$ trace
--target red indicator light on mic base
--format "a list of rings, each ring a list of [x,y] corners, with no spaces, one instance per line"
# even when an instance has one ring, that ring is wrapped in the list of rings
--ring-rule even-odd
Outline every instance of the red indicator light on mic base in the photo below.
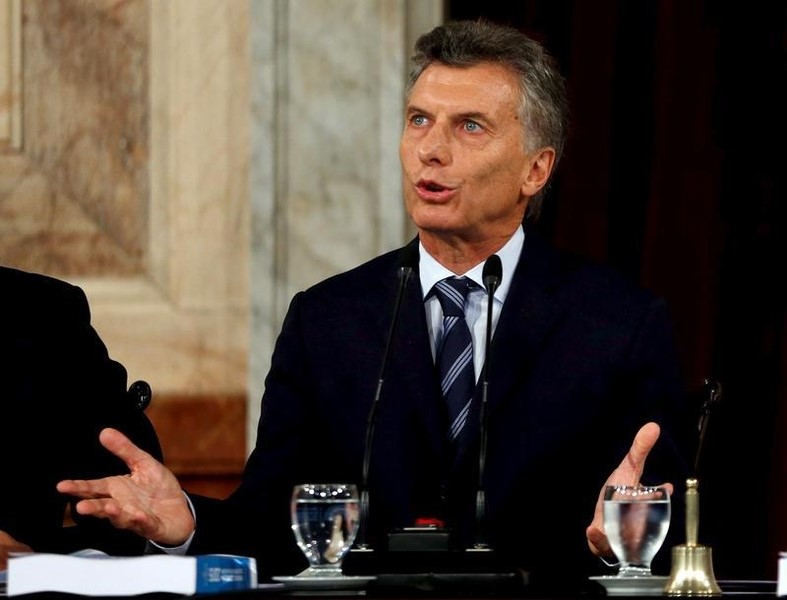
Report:
[[[415,526],[420,528],[421,527],[425,527],[444,528],[445,524],[443,520],[438,518],[432,517],[418,517],[415,521]]]

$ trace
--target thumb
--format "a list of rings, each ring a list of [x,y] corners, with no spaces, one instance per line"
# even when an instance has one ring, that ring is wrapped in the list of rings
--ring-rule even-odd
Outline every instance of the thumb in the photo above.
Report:
[[[618,466],[607,479],[599,492],[592,521],[586,532],[587,542],[595,555],[609,555],[611,551],[603,526],[603,504],[606,485],[635,485],[640,483],[640,479],[644,471],[645,461],[660,436],[660,426],[654,422],[648,422],[639,429],[628,452]],[[672,490],[671,484],[666,484],[670,494]]]
[[[654,422],[648,422],[640,428],[636,435],[628,452],[610,478],[609,483],[620,484],[638,484],[644,470],[646,460],[650,452],[655,445],[660,435],[660,428],[658,424]]]
[[[106,449],[122,460],[129,468],[133,472],[135,468],[141,461],[150,459],[151,456],[137,446],[125,435],[116,429],[110,428],[104,428],[99,435],[99,441]]]

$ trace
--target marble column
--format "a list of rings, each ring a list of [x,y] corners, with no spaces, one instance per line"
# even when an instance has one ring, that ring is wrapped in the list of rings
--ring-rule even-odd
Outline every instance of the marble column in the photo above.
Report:
[[[252,0],[250,7],[252,122],[250,180],[251,212],[251,303],[248,436],[250,448],[254,444],[263,386],[275,340],[292,294],[320,280],[403,244],[413,233],[402,206],[398,144],[402,123],[402,101],[408,57],[414,37],[438,23],[442,19],[441,3],[434,0]]]

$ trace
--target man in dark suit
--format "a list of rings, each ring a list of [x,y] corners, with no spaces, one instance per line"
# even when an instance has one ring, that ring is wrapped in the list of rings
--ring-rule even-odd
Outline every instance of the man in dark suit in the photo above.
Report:
[[[110,359],[105,346],[91,325],[88,303],[82,289],[53,278],[0,266],[0,336],[0,378],[2,382],[3,415],[0,421],[0,454],[3,458],[4,489],[0,495],[0,548],[33,548],[38,551],[69,552],[80,548],[93,547],[115,554],[140,553],[144,548],[137,537],[108,526],[105,521],[73,514],[74,525],[66,511],[69,499],[56,490],[56,483],[64,478],[93,478],[128,472],[126,466],[98,443],[97,434],[105,427],[116,427],[160,460],[161,452],[157,437],[148,419],[127,392],[126,372],[122,365]],[[0,563],[5,561],[5,553],[0,549]]]
[[[405,110],[405,124],[400,146],[405,205],[419,233],[410,245],[419,257],[415,275],[405,289],[377,411],[370,456],[368,538],[374,548],[384,548],[387,532],[427,519],[445,522],[459,548],[472,544],[476,532],[475,505],[480,445],[479,406],[487,388],[488,443],[483,484],[487,498],[488,541],[492,547],[534,573],[588,574],[602,565],[594,555],[611,556],[601,517],[599,491],[605,483],[638,483],[648,457],[648,474],[656,483],[682,476],[680,451],[670,433],[680,406],[681,387],[665,304],[608,270],[557,253],[522,223],[534,213],[563,148],[567,120],[564,85],[550,58],[536,42],[509,28],[466,22],[439,27],[418,41]],[[292,573],[305,566],[290,530],[289,499],[293,484],[309,481],[362,481],[365,434],[399,286],[400,251],[395,250],[294,296],[274,351],[263,400],[257,440],[238,490],[225,502],[190,496],[190,508],[172,475],[112,431],[102,432],[102,442],[137,471],[131,478],[61,483],[59,489],[87,498],[77,505],[80,512],[106,517],[175,552],[236,552],[258,556],[262,573]],[[501,258],[502,276],[493,297],[491,363],[484,368],[487,301],[483,268],[493,253]],[[471,343],[455,356],[456,378],[438,372],[451,340],[466,325]],[[470,369],[470,390],[454,404],[458,383]],[[463,316],[453,316],[443,293],[463,307]],[[445,291],[443,283],[467,291]]]

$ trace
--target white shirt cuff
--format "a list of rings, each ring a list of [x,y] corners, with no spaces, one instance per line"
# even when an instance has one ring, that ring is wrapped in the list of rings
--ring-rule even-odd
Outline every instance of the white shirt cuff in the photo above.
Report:
[[[186,555],[196,531],[196,514],[192,502],[187,494],[183,492],[186,499],[195,524],[194,529],[190,535],[184,543],[178,546],[163,546],[151,540],[147,540],[148,548],[152,547],[161,552],[172,555]]]

